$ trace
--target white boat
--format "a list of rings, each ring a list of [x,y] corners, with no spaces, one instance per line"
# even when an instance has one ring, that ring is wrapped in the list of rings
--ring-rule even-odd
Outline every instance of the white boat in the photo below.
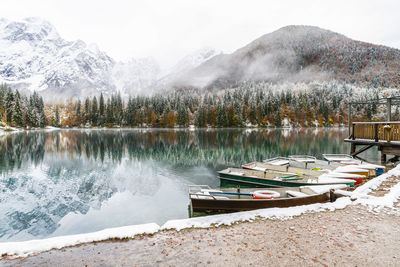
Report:
[[[322,154],[324,159],[325,160],[331,162],[350,162],[354,161],[354,162],[358,161],[362,163],[362,161],[354,159],[352,156],[345,154]]]
[[[373,176],[382,174],[384,172],[385,166],[376,164],[372,164],[364,161],[353,158],[351,155],[343,154],[323,154],[323,157],[325,161],[333,163],[338,163],[342,165],[356,165],[364,169],[373,170],[376,172],[370,172],[370,175]]]
[[[290,160],[294,160],[298,162],[307,163],[315,163],[317,161],[316,157],[305,155],[291,155],[287,158]]]
[[[285,166],[289,165],[289,159],[284,157],[274,157],[276,158],[267,159],[262,162],[278,166]]]
[[[364,170],[357,169],[357,173],[352,173],[353,169],[349,169],[347,173],[343,169],[341,172],[337,172],[325,169],[318,169],[318,170],[301,167],[293,166],[293,161],[290,161],[290,165],[283,165],[285,166],[276,165],[265,162],[254,162],[242,165],[242,169],[247,169],[265,172],[271,171],[282,172],[290,173],[298,175],[307,175],[315,177],[326,178],[346,179],[355,180],[356,184],[362,183],[363,179],[368,175],[368,171]],[[362,171],[362,174],[358,173]]]

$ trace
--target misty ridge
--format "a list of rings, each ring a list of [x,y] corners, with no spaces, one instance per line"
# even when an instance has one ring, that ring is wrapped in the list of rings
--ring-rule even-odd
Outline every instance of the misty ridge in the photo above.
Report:
[[[304,82],[316,80],[324,81],[333,79],[362,86],[381,87],[400,87],[400,50],[353,40],[348,38],[343,35],[312,26],[288,26],[263,36],[231,54],[216,56],[185,74],[176,81],[175,86],[212,87],[227,87],[239,82],[250,81],[286,82]]]

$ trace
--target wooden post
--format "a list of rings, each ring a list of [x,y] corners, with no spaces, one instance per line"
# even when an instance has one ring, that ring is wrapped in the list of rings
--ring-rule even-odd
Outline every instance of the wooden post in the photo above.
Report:
[[[384,154],[381,150],[381,161],[382,163],[386,163],[386,154]]]
[[[387,115],[387,121],[391,121],[391,100],[392,100],[391,98],[387,98],[387,110],[388,108]]]
[[[355,143],[351,143],[351,154],[350,152],[351,155],[355,153],[356,149],[356,144]]]
[[[374,124],[375,136],[375,142],[378,142],[379,141],[378,134],[378,124]]]
[[[352,104],[350,101],[349,105],[348,120],[348,125],[349,137],[352,133],[351,132],[351,124],[352,108]]]
[[[352,130],[351,137],[352,135],[352,140],[355,140],[355,124],[353,124],[352,126]]]

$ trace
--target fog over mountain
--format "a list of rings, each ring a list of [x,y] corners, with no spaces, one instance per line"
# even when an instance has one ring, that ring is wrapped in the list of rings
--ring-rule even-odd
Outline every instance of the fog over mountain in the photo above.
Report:
[[[350,39],[343,35],[316,27],[310,26],[288,26],[262,36],[231,54],[222,54],[214,57],[177,79],[174,85],[178,87],[228,87],[242,81],[268,81],[272,82],[287,81],[305,81],[334,79],[358,85],[396,87],[400,87],[400,50],[384,46],[371,44]]]
[[[163,90],[186,87],[223,89],[245,81],[289,82],[336,79],[349,83],[371,86],[400,87],[400,50],[353,40],[338,33],[311,26],[288,26],[263,36],[230,54],[223,54],[215,49],[206,47],[196,51],[180,60],[175,66],[162,74],[159,64],[152,58],[131,59],[125,62],[117,62],[93,44],[89,45],[82,41],[65,41],[49,22],[36,18],[27,18],[21,21],[11,21],[0,18],[0,83],[6,83],[22,91],[38,91],[48,99],[65,99],[70,97],[81,98],[102,93],[109,95],[118,91],[123,95],[151,94]]]

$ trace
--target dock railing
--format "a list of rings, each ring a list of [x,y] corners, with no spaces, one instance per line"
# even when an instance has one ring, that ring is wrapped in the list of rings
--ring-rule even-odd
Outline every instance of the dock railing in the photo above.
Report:
[[[374,142],[385,141],[389,142],[392,141],[400,141],[400,122],[393,122],[387,121],[389,122],[352,122],[352,132],[349,139],[355,140],[356,139],[366,139],[376,141]]]

